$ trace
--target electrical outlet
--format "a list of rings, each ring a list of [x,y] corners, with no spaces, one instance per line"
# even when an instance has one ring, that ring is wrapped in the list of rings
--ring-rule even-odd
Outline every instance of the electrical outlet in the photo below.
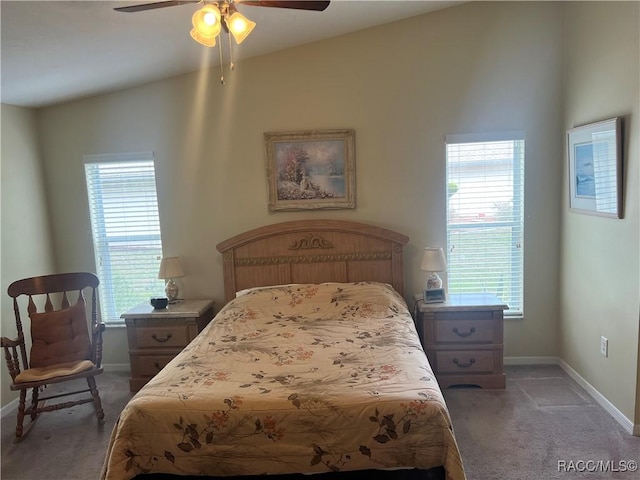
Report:
[[[608,357],[608,340],[605,336],[601,336],[600,345],[600,352],[604,357]]]

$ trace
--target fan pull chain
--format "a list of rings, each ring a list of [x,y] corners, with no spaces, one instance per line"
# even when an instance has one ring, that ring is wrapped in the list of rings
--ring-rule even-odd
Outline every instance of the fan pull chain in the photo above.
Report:
[[[228,33],[229,50],[230,64],[230,70],[233,71],[235,70],[235,65],[233,61],[232,44],[230,30]]]
[[[220,81],[221,85],[225,85],[224,74],[223,58],[222,51],[222,47],[221,42],[218,42],[219,50],[220,63],[221,75]]]

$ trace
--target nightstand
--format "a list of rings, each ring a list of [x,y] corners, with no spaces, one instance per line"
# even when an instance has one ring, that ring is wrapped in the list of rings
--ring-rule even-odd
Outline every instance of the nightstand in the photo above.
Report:
[[[453,385],[476,385],[484,388],[501,389],[506,385],[503,367],[503,311],[509,307],[494,295],[493,294],[451,294],[445,303],[424,303],[420,294],[415,295],[416,324],[425,351],[441,388],[446,388]]]
[[[131,371],[130,386],[130,391],[135,392],[141,388],[193,340],[200,331],[210,322],[214,315],[214,302],[210,300],[185,300],[178,303],[170,304],[167,308],[155,310],[149,303],[141,304],[121,315],[126,323]]]

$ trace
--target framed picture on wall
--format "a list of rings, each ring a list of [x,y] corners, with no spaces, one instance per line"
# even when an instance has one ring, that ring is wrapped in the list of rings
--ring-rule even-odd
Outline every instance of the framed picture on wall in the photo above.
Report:
[[[570,209],[580,213],[617,218],[622,218],[622,164],[621,117],[611,119],[573,128],[568,131],[569,186],[570,200]]]
[[[268,205],[270,211],[334,208],[355,208],[355,132],[351,129],[336,129],[332,130],[287,132],[268,132],[264,134],[268,189]]]

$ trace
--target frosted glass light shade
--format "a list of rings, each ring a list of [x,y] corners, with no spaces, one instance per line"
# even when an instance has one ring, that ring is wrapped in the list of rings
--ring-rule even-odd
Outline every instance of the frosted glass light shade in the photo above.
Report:
[[[243,15],[237,11],[225,18],[225,22],[229,30],[233,36],[237,44],[241,44],[248,36],[255,27],[256,23],[248,19]]]
[[[201,9],[196,11],[192,17],[192,23],[194,28],[190,32],[193,39],[202,44],[209,47],[215,46],[216,42],[216,37],[220,34],[221,28],[221,24],[220,20],[221,16],[220,11],[215,5],[206,5]]]
[[[214,47],[216,44],[216,36],[211,37],[207,37],[202,35],[194,28],[195,29],[192,29],[190,33],[192,38],[199,43],[205,46],[210,47]]]

